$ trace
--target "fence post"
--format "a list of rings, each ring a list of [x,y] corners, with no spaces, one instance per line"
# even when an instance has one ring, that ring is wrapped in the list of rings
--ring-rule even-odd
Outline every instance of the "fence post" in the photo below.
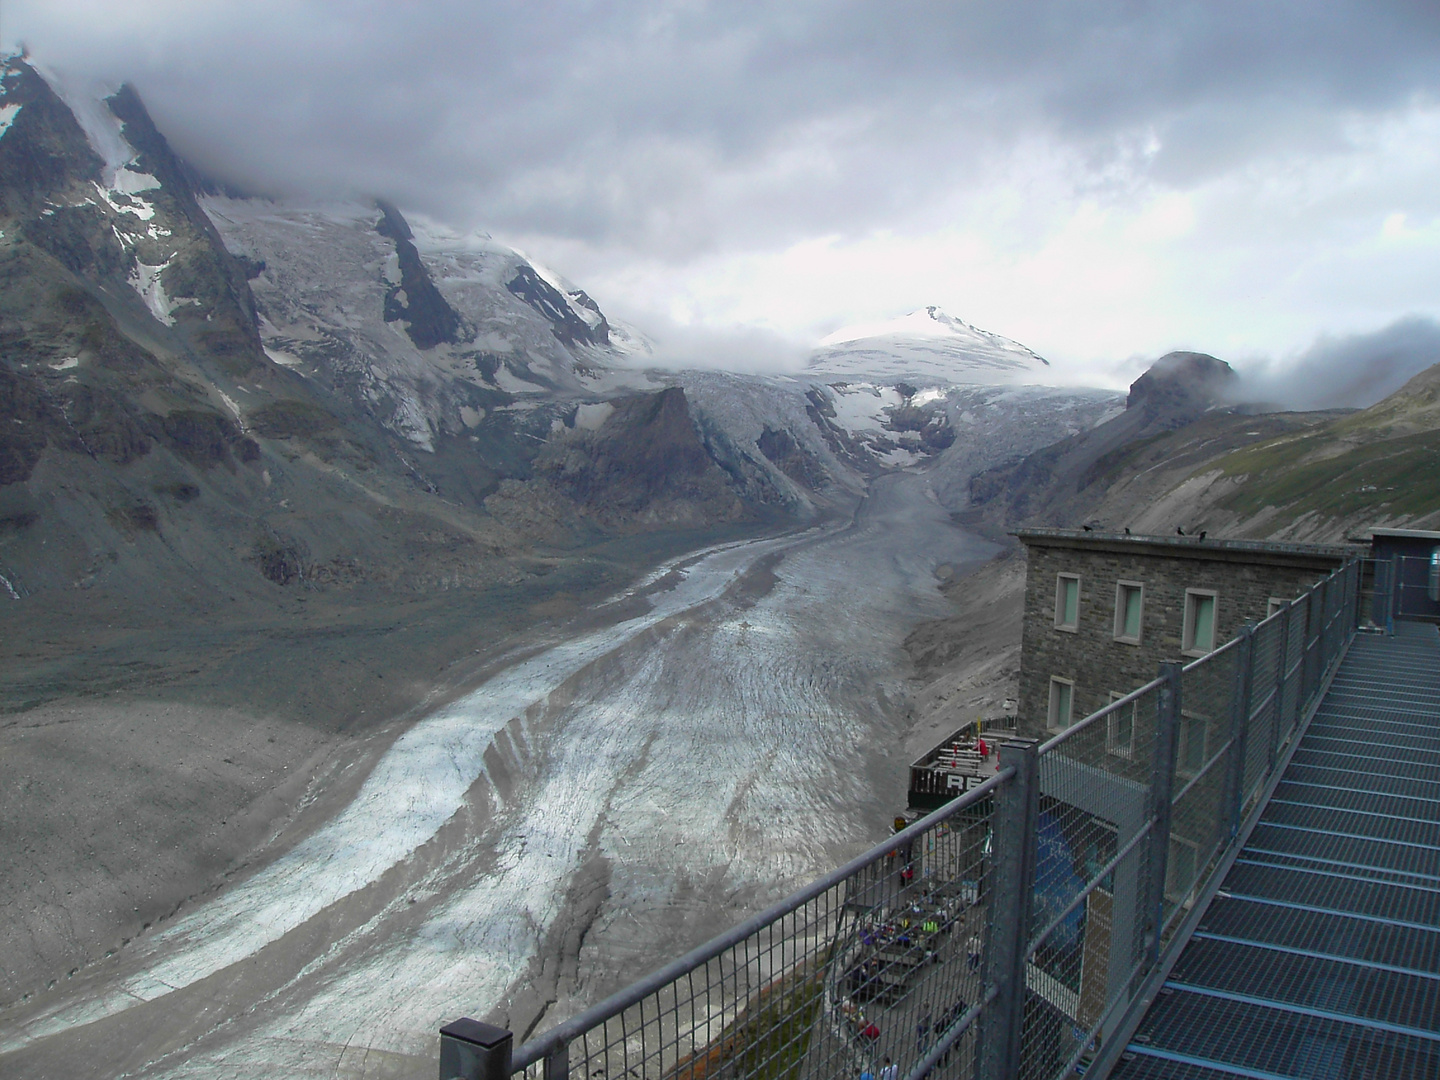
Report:
[[[543,1060],[543,1080],[569,1080],[568,1043],[562,1043],[549,1052]]]
[[[1333,603],[1330,624],[1330,641],[1327,647],[1326,668],[1328,670],[1330,662],[1339,652],[1344,639],[1345,627],[1344,617],[1347,607],[1348,573],[1338,572],[1335,576],[1335,599]]]
[[[1268,751],[1267,777],[1273,773],[1277,763],[1282,731],[1286,723],[1286,705],[1288,690],[1289,657],[1293,618],[1296,605],[1293,600],[1283,609],[1282,624],[1278,649],[1278,668],[1276,678],[1276,716],[1272,729]]]
[[[1230,823],[1229,834],[1232,839],[1238,832],[1244,800],[1245,767],[1249,735],[1252,690],[1255,625],[1247,624],[1240,629],[1231,711],[1230,741],[1231,745],[1226,780],[1225,801]]]
[[[510,1080],[513,1038],[511,1031],[468,1018],[462,1018],[441,1028],[439,1080]]]
[[[1347,638],[1350,631],[1357,629],[1360,623],[1360,599],[1363,574],[1363,563],[1360,558],[1356,558],[1350,563],[1348,579],[1349,587],[1347,599]]]
[[[1146,936],[1145,940],[1150,970],[1158,963],[1163,926],[1164,889],[1167,869],[1172,796],[1182,704],[1181,661],[1165,661],[1160,664],[1160,676],[1163,680],[1157,703],[1157,733],[1149,798],[1149,817],[1152,829],[1149,845],[1145,904]]]
[[[1389,633],[1389,568],[1385,560],[1375,558],[1371,563],[1370,618],[1382,632]]]
[[[1357,623],[1355,616],[1356,607],[1355,598],[1357,591],[1355,566],[1357,562],[1353,561],[1346,568],[1344,593],[1341,618],[1342,628],[1342,641],[1348,639],[1352,630],[1356,627]]]
[[[1360,558],[1352,559],[1348,568],[1347,579],[1347,589],[1345,611],[1345,639],[1348,640],[1359,625],[1359,601],[1362,567]]]
[[[992,836],[994,866],[985,955],[986,983],[996,989],[996,996],[981,1014],[976,1075],[983,1080],[1009,1080],[1019,1075],[1022,1031],[1026,997],[1025,952],[1030,932],[1039,809],[1038,739],[1013,739],[1000,744],[999,768],[1015,767],[1015,777],[995,791]]]
[[[1318,588],[1312,589],[1308,596],[1305,649],[1302,679],[1302,691],[1299,713],[1303,713],[1320,682],[1321,645],[1324,629],[1324,583]]]
[[[1388,563],[1388,591],[1386,611],[1386,631],[1389,636],[1394,636],[1395,631],[1394,626],[1397,615],[1401,597],[1400,586],[1401,557],[1397,554],[1392,556]]]

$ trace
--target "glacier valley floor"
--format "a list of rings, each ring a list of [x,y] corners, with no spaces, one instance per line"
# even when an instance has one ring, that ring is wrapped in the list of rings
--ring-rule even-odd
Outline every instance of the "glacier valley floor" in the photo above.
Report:
[[[947,614],[935,571],[990,559],[996,546],[955,528],[921,472],[881,476],[849,523],[712,547],[665,566],[620,601],[639,613],[516,654],[474,689],[415,723],[390,745],[347,801],[282,854],[99,963],[8,1011],[0,1025],[0,1073],[15,1078],[78,1075],[169,1077],[433,1076],[437,1028],[460,1014],[491,1018],[523,1035],[563,1018],[876,840],[904,799],[905,633],[920,620]]]

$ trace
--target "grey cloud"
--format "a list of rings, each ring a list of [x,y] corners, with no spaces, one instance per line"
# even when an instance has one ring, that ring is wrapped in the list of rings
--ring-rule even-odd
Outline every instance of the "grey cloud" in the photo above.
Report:
[[[1243,400],[1277,402],[1295,410],[1369,406],[1394,392],[1414,375],[1440,362],[1440,325],[1432,319],[1410,316],[1372,333],[1320,338],[1310,349],[1290,363],[1263,362],[1240,368]]]
[[[166,5],[161,16],[135,17],[145,7],[78,9],[30,0],[6,6],[10,31],[65,68],[135,83],[182,152],[225,179],[262,190],[378,193],[457,224],[560,237],[683,258],[708,249],[777,243],[822,231],[857,232],[924,208],[991,169],[1026,134],[1057,138],[1103,164],[1151,131],[1162,147],[1146,169],[1177,184],[1286,144],[1340,143],[1339,114],[1392,109],[1440,88],[1440,11],[1433,2],[1145,3],[1072,0],[955,3],[951,0],[817,0],[586,4],[522,3],[332,4]]]
[[[771,331],[752,327],[717,328],[681,325],[659,313],[642,313],[636,323],[644,326],[652,347],[652,356],[645,360],[644,365],[672,371],[703,369],[754,372],[767,374],[800,372],[811,352],[808,348]]]

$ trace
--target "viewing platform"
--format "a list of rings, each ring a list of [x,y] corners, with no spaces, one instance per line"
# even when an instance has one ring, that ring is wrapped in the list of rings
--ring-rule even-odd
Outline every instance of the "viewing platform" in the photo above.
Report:
[[[1398,621],[1394,636],[1358,634],[1254,828],[1111,1075],[1124,1080],[1204,1080],[1240,1077],[1352,1079],[1440,1077],[1440,635],[1434,625]]]
[[[1002,726],[1006,721],[967,724],[911,764],[907,803],[909,820],[914,820],[993,777],[998,770],[998,751],[1000,742],[1015,735],[1014,726]]]

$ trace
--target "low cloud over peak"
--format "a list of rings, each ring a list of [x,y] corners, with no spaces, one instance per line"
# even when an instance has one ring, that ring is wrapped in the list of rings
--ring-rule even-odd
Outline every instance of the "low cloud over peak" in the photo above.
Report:
[[[1289,362],[1269,361],[1250,364],[1241,369],[1242,381],[1239,395],[1245,400],[1278,403],[1294,411],[1369,406],[1399,389],[1411,377],[1440,362],[1440,322],[1410,315],[1374,332],[1320,338],[1309,349]]]
[[[679,0],[601,4],[397,4],[262,0],[245,5],[202,0],[17,0],[4,8],[6,40],[26,39],[41,60],[86,79],[134,83],[177,148],[213,176],[250,190],[306,196],[383,193],[406,209],[513,240],[581,279],[598,300],[666,310],[681,301],[716,325],[760,324],[797,338],[932,299],[1064,361],[1162,351],[1161,342],[1221,323],[1246,326],[1250,351],[1282,353],[1328,326],[1373,325],[1377,307],[1368,299],[1339,318],[1330,294],[1379,277],[1408,284],[1382,302],[1379,318],[1439,311],[1440,257],[1440,202],[1431,134],[1440,123],[1440,9],[1432,2],[1190,0],[1112,5],[1056,0],[987,4],[932,0],[805,0],[784,4]],[[794,251],[865,248],[865,263],[839,281],[812,281],[790,271]],[[1290,296],[1262,295],[1280,266],[1304,268]],[[1398,212],[1410,233],[1378,249],[1369,239]],[[926,282],[901,296],[888,292],[924,254]],[[1338,244],[1365,249],[1338,259],[1311,257]],[[771,278],[780,278],[789,294],[777,303]]]

